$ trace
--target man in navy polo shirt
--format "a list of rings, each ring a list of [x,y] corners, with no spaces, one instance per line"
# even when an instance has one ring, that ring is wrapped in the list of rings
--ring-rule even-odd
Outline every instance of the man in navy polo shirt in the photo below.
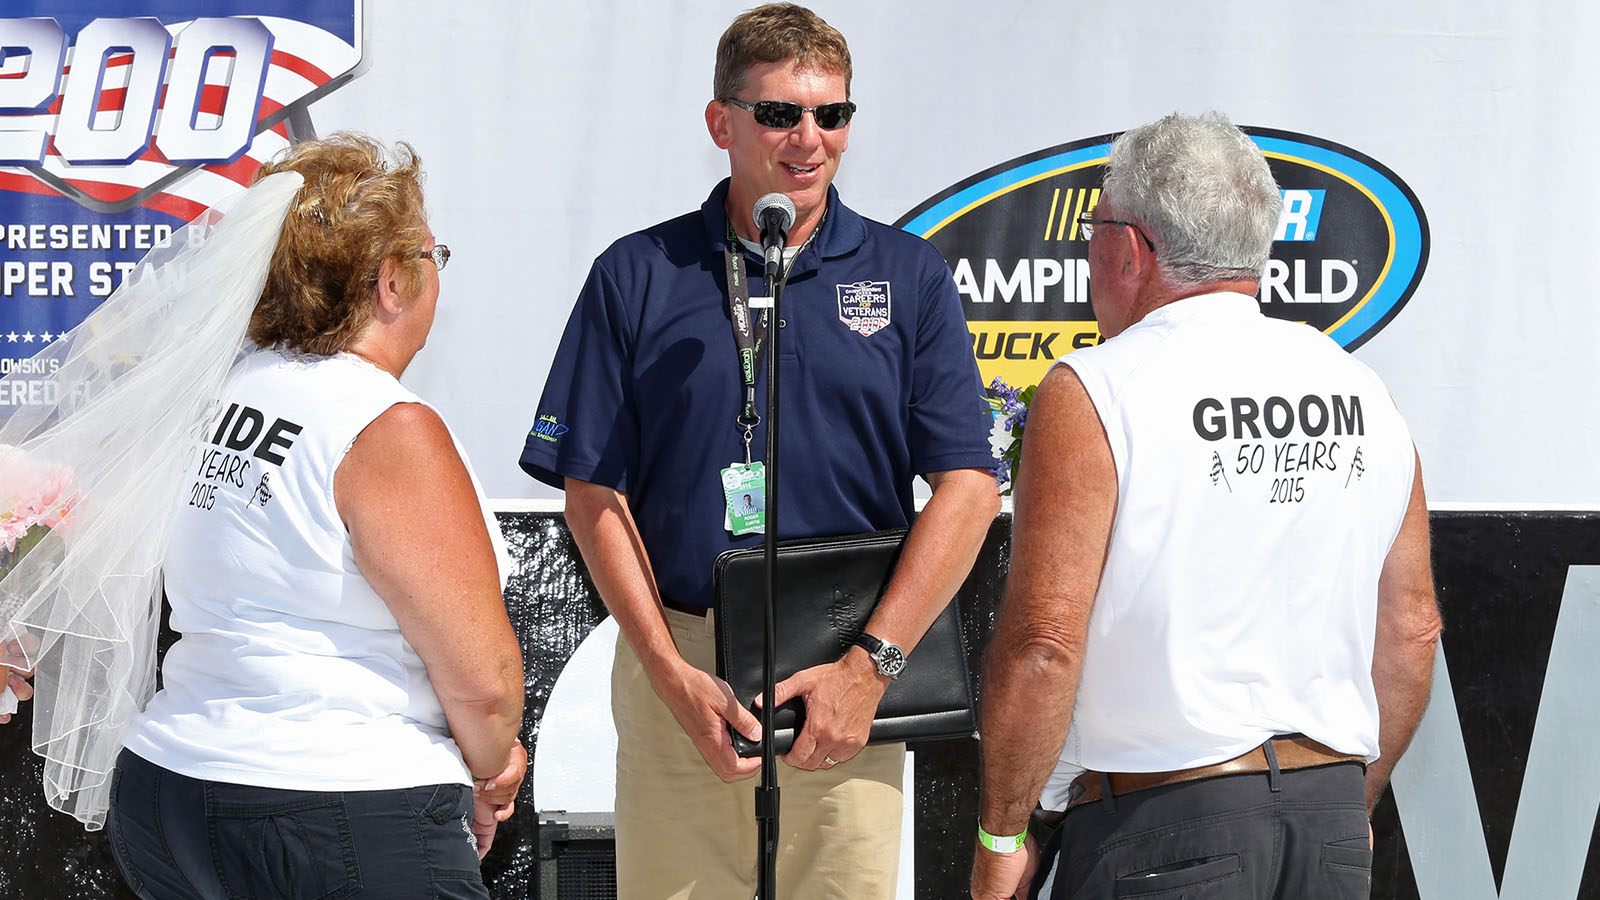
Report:
[[[719,41],[713,98],[704,114],[713,142],[729,154],[731,177],[717,186],[699,210],[618,240],[596,260],[564,334],[520,462],[529,475],[567,491],[566,516],[600,594],[621,630],[613,676],[613,710],[619,737],[616,824],[620,897],[749,897],[757,867],[752,789],[738,782],[759,771],[759,760],[735,756],[727,725],[756,740],[759,724],[713,673],[712,562],[724,550],[759,544],[766,503],[758,498],[764,429],[742,413],[749,396],[764,397],[764,378],[747,383],[735,334],[737,325],[782,327],[782,538],[853,534],[906,526],[913,515],[913,476],[923,475],[934,491],[909,536],[896,574],[865,630],[908,653],[966,577],[998,505],[987,442],[990,418],[950,270],[926,241],[856,215],[830,186],[848,139],[850,59],[844,37],[804,7],[775,3],[740,15]],[[853,647],[836,662],[799,673],[778,685],[776,702],[802,696],[807,706],[806,726],[784,759],[778,895],[790,897],[892,897],[895,891],[904,747],[864,745],[876,707],[889,682],[886,651]],[[789,196],[798,213],[789,234],[781,322],[768,323],[743,300],[764,294],[753,204],[773,190]]]

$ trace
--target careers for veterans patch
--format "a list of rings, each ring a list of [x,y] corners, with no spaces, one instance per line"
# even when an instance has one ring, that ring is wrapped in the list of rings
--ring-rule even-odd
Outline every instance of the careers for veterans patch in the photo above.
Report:
[[[890,324],[891,315],[890,282],[863,281],[850,284],[836,285],[840,321],[853,331],[863,336],[871,336]]]

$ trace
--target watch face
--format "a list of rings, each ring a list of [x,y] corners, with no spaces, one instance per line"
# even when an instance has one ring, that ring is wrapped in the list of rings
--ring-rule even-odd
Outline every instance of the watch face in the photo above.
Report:
[[[876,660],[880,672],[886,676],[892,678],[897,677],[905,667],[906,660],[903,652],[898,646],[891,644],[885,644]]]

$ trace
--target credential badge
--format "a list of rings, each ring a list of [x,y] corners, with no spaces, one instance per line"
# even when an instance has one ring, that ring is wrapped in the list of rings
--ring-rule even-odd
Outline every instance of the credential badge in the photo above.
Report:
[[[885,281],[877,282],[864,281],[856,283],[836,285],[838,299],[840,319],[849,329],[863,336],[870,336],[888,326],[891,320],[890,282]]]

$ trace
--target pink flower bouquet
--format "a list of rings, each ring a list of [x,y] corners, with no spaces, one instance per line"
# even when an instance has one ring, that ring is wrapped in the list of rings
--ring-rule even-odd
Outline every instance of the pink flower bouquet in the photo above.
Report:
[[[77,498],[72,470],[66,467],[39,463],[31,460],[16,447],[0,445],[0,578],[4,577],[48,532],[66,524]]]
[[[0,444],[0,582],[12,572],[25,555],[34,548],[53,530],[65,526],[77,497],[72,469],[64,466],[42,464],[29,459],[19,448]],[[22,698],[31,695],[21,670],[23,643],[8,639],[0,649],[0,722],[9,721],[11,713],[16,711],[20,688]]]

